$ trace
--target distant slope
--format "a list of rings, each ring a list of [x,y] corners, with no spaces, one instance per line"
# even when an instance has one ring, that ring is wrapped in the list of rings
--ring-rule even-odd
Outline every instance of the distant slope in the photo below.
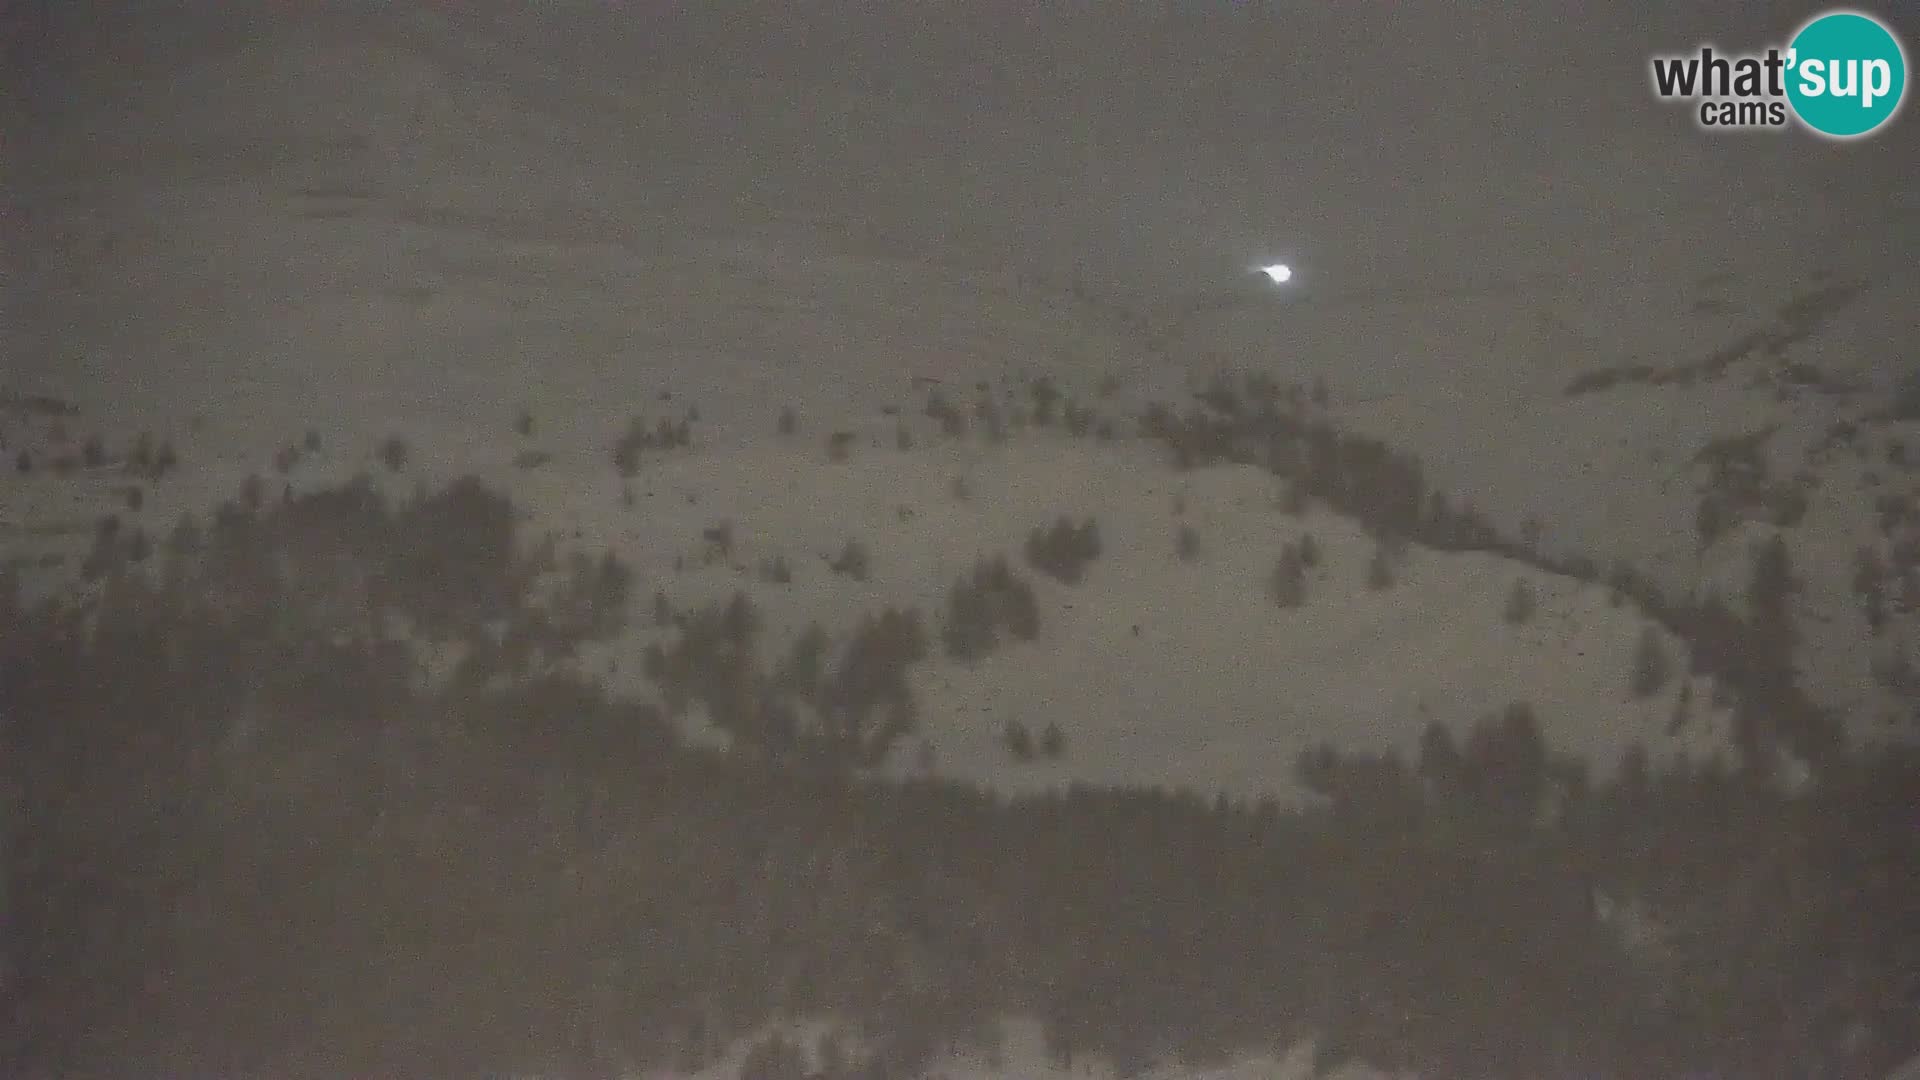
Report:
[[[1195,381],[1220,357],[1246,358],[1285,379],[1323,379],[1338,422],[1419,456],[1437,486],[1470,498],[1510,535],[1537,522],[1544,550],[1639,567],[1673,596],[1704,596],[1711,588],[1735,602],[1755,543],[1778,531],[1788,543],[1800,581],[1795,610],[1801,633],[1797,672],[1814,700],[1849,717],[1856,734],[1884,734],[1889,719],[1908,727],[1910,692],[1885,687],[1884,669],[1920,663],[1912,614],[1920,608],[1920,555],[1911,508],[1920,494],[1920,409],[1912,406],[1910,343],[1920,339],[1920,279],[1910,269],[1867,260],[1849,272],[1793,266],[1719,271],[1704,256],[1696,274],[1612,277],[1585,285],[1533,282],[1505,296],[1411,296],[1357,304],[1238,305],[1190,328],[1175,355],[1190,357]],[[1871,628],[1853,580],[1863,547],[1887,568],[1884,626]]]
[[[638,571],[643,603],[658,589],[676,612],[722,601],[739,589],[762,611],[771,655],[811,621],[835,634],[888,605],[918,608],[935,634],[935,660],[914,669],[922,732],[895,760],[905,770],[930,760],[939,771],[1015,790],[1073,780],[1291,794],[1295,756],[1316,742],[1413,754],[1422,728],[1436,719],[1460,730],[1516,701],[1534,706],[1549,742],[1608,770],[1628,744],[1701,755],[1725,749],[1727,733],[1709,681],[1671,678],[1645,699],[1629,692],[1636,649],[1652,633],[1671,672],[1686,671],[1686,647],[1605,590],[1483,554],[1446,554],[1411,548],[1390,560],[1393,585],[1375,590],[1367,581],[1379,546],[1352,522],[1313,505],[1287,514],[1274,476],[1243,465],[1175,472],[1156,449],[1128,437],[1107,443],[1052,428],[950,439],[926,416],[876,417],[849,428],[845,461],[835,461],[818,430],[710,446],[698,424],[692,447],[646,452],[630,480],[616,475],[607,446],[515,435],[502,420],[493,438],[409,437],[402,486],[470,470],[501,483],[572,548],[614,550]],[[84,548],[96,517],[109,512],[164,536],[171,513],[199,511],[236,490],[246,472],[277,475],[264,452],[251,461],[215,433],[177,435],[182,467],[156,484],[128,478],[119,436],[104,467],[47,465],[2,479],[22,515],[7,523],[21,555]],[[965,664],[940,656],[937,636],[953,581],[997,553],[1038,591],[1041,634]],[[1075,586],[1054,581],[1025,563],[1027,535],[1062,517],[1097,522],[1103,551]],[[284,482],[303,486],[360,469],[384,473],[367,444],[342,443],[315,423],[318,451],[281,447]],[[1062,761],[1017,763],[1003,743],[1008,722],[1062,727],[1070,748]],[[1310,535],[1317,551],[1300,607],[1279,607],[1269,589],[1282,550]],[[640,648],[662,633],[637,609],[635,634],[600,657],[616,682],[637,688]],[[864,578],[831,568],[850,541],[864,547]],[[1527,621],[1513,624],[1504,612],[1516,588],[1531,594]],[[1175,551],[1183,525],[1198,544],[1190,560]],[[787,584],[766,580],[775,559],[787,566]],[[43,462],[63,460],[59,449],[35,447]],[[126,502],[129,487],[144,491],[137,511]]]
[[[1496,199],[1459,169],[1427,168],[1418,199],[1385,190],[1334,119],[1274,114],[1247,88],[1296,76],[1265,70],[1257,27],[1182,18],[1117,20],[1098,37],[1141,65],[1139,81],[1108,88],[1089,43],[1050,68],[1042,44],[1086,28],[1044,17],[961,35],[960,56],[1003,55],[989,79],[917,35],[896,55],[862,34],[809,24],[820,52],[788,51],[751,72],[701,58],[733,55],[781,26],[486,5],[275,16],[188,5],[119,11],[121,19],[53,18],[9,122],[21,128],[7,180],[23,211],[0,222],[9,265],[0,337],[11,393],[68,398],[109,432],[203,430],[194,465],[215,470],[194,498],[226,492],[310,426],[360,451],[397,432],[451,464],[483,460],[523,403],[540,414],[553,473],[590,458],[664,387],[700,405],[709,447],[750,443],[783,404],[835,424],[908,400],[916,377],[962,389],[1044,373],[1088,387],[1115,373],[1137,404],[1225,366],[1328,382],[1339,422],[1420,455],[1436,486],[1472,500],[1511,533],[1535,518],[1546,549],[1639,566],[1677,596],[1740,579],[1750,542],[1784,528],[1801,576],[1799,674],[1814,699],[1874,731],[1902,711],[1920,589],[1894,576],[1877,632],[1851,579],[1862,545],[1894,571],[1913,566],[1913,470],[1887,458],[1912,421],[1881,419],[1920,331],[1916,281],[1898,237],[1912,200],[1883,200],[1871,244],[1841,226],[1867,181],[1828,208],[1791,205],[1793,178],[1877,170],[1898,146],[1864,148],[1848,168],[1804,149],[1703,143],[1692,130],[1651,138],[1624,112],[1605,136],[1528,140],[1436,123],[1396,149],[1422,162],[1444,144],[1474,149],[1515,176],[1567,176],[1558,185],[1513,185]],[[1791,523],[1767,500],[1746,499],[1713,545],[1698,543],[1700,510],[1724,484],[1712,449],[1763,431],[1771,492],[1805,503]],[[1293,302],[1253,294],[1212,305],[1251,256],[1312,240]],[[1628,206],[1612,190],[1656,158],[1661,182]],[[52,494],[27,529],[86,526]],[[1218,61],[1189,102],[1155,90],[1194,83],[1195,56]],[[1051,87],[1078,91],[1054,113],[1022,107]],[[996,123],[962,123],[961,101],[998,104]],[[1871,433],[1842,454],[1829,443],[1843,424]],[[1487,19],[1483,51],[1524,29]],[[1299,133],[1299,143],[1247,138],[1261,124]],[[836,79],[839,54],[862,58],[862,79]],[[1720,193],[1734,176],[1753,186],[1738,207]],[[1594,40],[1622,44],[1624,28],[1600,19]],[[1339,206],[1346,233],[1305,211]],[[1017,51],[993,54],[993,34],[1020,38]]]

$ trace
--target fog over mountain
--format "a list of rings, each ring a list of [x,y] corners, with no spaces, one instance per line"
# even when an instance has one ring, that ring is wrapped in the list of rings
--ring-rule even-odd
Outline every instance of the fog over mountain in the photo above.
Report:
[[[96,3],[0,2],[0,598],[0,718],[8,793],[3,1058],[17,1075],[1039,1075],[1300,1075],[1319,1066],[1418,1076],[1880,1076],[1920,1049],[1920,930],[1898,900],[1920,871],[1910,824],[1920,672],[1920,132],[1908,110],[1868,139],[1706,130],[1650,86],[1651,55],[1778,46],[1820,8],[1803,4],[1191,5]],[[1907,42],[1920,23],[1875,10]]]

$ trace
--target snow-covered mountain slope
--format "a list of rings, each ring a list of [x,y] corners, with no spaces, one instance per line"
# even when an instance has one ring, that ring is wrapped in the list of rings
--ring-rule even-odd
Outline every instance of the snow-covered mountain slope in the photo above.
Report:
[[[199,429],[192,456],[215,497],[312,426],[343,448],[402,434],[449,464],[486,460],[522,406],[542,418],[543,453],[588,461],[664,388],[700,405],[705,444],[751,448],[782,404],[830,426],[917,399],[916,377],[960,387],[1044,373],[1084,384],[1119,375],[1132,402],[1175,396],[1220,365],[1327,381],[1340,422],[1420,454],[1437,486],[1468,498],[1513,530],[1534,517],[1548,549],[1633,561],[1678,594],[1740,577],[1753,531],[1784,526],[1801,576],[1802,676],[1815,699],[1875,723],[1900,704],[1883,673],[1914,648],[1913,625],[1896,602],[1875,636],[1850,585],[1860,546],[1898,563],[1902,533],[1868,531],[1877,500],[1913,486],[1911,472],[1823,450],[1831,432],[1883,410],[1919,336],[1914,275],[1889,237],[1913,217],[1909,200],[1882,204],[1872,243],[1850,217],[1902,136],[1859,150],[1848,170],[1802,146],[1706,144],[1690,129],[1649,136],[1640,86],[1597,90],[1625,111],[1579,146],[1431,123],[1399,150],[1428,164],[1424,197],[1396,205],[1322,118],[1284,164],[1270,139],[1227,148],[1222,127],[1161,100],[1133,130],[1118,118],[1211,57],[1222,116],[1294,124],[1254,108],[1261,40],[1248,26],[1130,15],[1103,32],[1141,62],[1136,80],[1108,95],[1087,70],[1011,52],[976,86],[965,62],[908,64],[956,26],[917,25],[897,53],[826,24],[728,26],[645,13],[565,13],[499,5],[292,14],[190,6],[86,24],[51,16],[42,60],[12,110],[4,338],[10,392],[60,395],[109,432]],[[1695,532],[1713,446],[1763,430],[1772,484],[1806,499],[1804,518],[1736,529],[1702,551]],[[1511,189],[1487,205],[1433,154],[1459,140],[1560,183]],[[1311,237],[1299,294],[1288,301],[1227,286],[1243,259]],[[1062,116],[1018,104],[1054,84],[1078,86],[1085,140],[1064,140]],[[1289,208],[1309,197],[1372,208],[1350,236]],[[811,54],[749,48],[783,33],[871,62],[837,70]],[[1789,207],[1793,180],[1809,172],[1834,181],[1820,206]],[[1658,160],[1661,182],[1624,206],[1607,193]],[[1000,106],[995,123],[961,122],[960,89]],[[86,519],[56,506],[13,527],[42,530]],[[1264,193],[1234,184],[1249,168],[1280,165]],[[1753,176],[1742,206],[1699,194]],[[1041,18],[1024,30],[1038,43],[1078,32]],[[1488,51],[1525,27],[1484,26]],[[1407,215],[1436,199],[1453,208],[1418,222]],[[1358,49],[1368,34],[1318,26]],[[748,482],[721,469],[705,491]],[[1609,24],[1586,44],[1627,41]],[[1176,141],[1184,122],[1207,153]]]
[[[1800,675],[1814,701],[1849,714],[1857,731],[1883,730],[1888,717],[1910,723],[1911,687],[1888,687],[1880,670],[1914,662],[1920,567],[1911,518],[1920,476],[1911,448],[1920,434],[1911,349],[1920,339],[1920,274],[1885,267],[1853,276],[1834,270],[1745,271],[1684,281],[1596,282],[1590,289],[1519,289],[1502,297],[1428,298],[1354,307],[1296,305],[1282,323],[1251,307],[1229,311],[1210,328],[1218,337],[1194,355],[1265,356],[1281,377],[1324,377],[1334,389],[1331,409],[1343,422],[1421,455],[1438,487],[1464,492],[1512,532],[1531,519],[1541,525],[1543,548],[1640,566],[1674,596],[1717,589],[1736,603],[1755,542],[1777,532],[1787,541],[1799,579]],[[1886,567],[1884,625],[1873,627],[1854,582],[1862,548]]]
[[[864,429],[852,426],[840,461],[817,431],[759,437],[659,452],[624,480],[610,462],[609,443],[514,435],[452,443],[409,435],[403,487],[471,470],[503,486],[571,548],[614,551],[639,573],[634,633],[596,656],[613,681],[645,694],[637,660],[646,642],[676,635],[649,622],[646,602],[657,589],[675,612],[721,603],[742,590],[763,613],[767,656],[779,655],[806,625],[817,620],[836,636],[885,607],[918,608],[935,637],[935,660],[914,669],[924,751],[899,755],[897,768],[922,766],[1014,790],[1073,780],[1291,794],[1294,758],[1314,742],[1413,754],[1421,730],[1434,719],[1460,730],[1516,701],[1532,704],[1551,744],[1609,768],[1628,744],[1698,756],[1725,749],[1728,732],[1708,679],[1670,678],[1644,697],[1630,692],[1637,651],[1651,634],[1672,673],[1686,671],[1686,647],[1608,590],[1487,555],[1408,550],[1390,559],[1391,585],[1369,581],[1380,546],[1354,522],[1314,505],[1287,513],[1279,480],[1247,465],[1176,471],[1151,444],[1072,436],[1057,427],[952,439],[924,416],[875,417]],[[43,466],[6,477],[17,558],[82,547],[105,512],[163,536],[172,514],[206,506],[237,491],[247,470],[302,488],[379,466],[370,446],[321,438],[319,451],[281,448],[284,481],[264,454],[243,468],[198,465],[218,437],[181,432],[174,445],[183,465],[156,484],[130,479],[117,457],[97,468]],[[1011,640],[975,663],[946,660],[937,640],[953,582],[993,555],[1004,555],[1037,592],[1041,629],[1035,642]],[[1077,585],[1055,581],[1025,563],[1027,536],[1063,517],[1097,522],[1102,550]],[[1010,757],[1003,737],[1007,723],[1060,724],[1071,746],[1064,760],[1022,764]],[[1285,547],[1315,548],[1300,605],[1281,608],[1270,586]],[[866,568],[857,573],[832,568],[851,542],[864,549]],[[1508,612],[1516,589],[1529,597],[1524,622]],[[1187,558],[1177,550],[1182,528],[1192,530]]]
[[[1040,634],[967,665],[938,656],[912,671],[922,729],[895,761],[1020,790],[1074,779],[1290,793],[1296,753],[1314,742],[1408,753],[1429,718],[1461,727],[1513,701],[1531,702],[1550,741],[1607,767],[1627,742],[1703,754],[1724,748],[1727,719],[1705,679],[1683,691],[1687,646],[1602,589],[1494,556],[1411,550],[1384,591],[1365,584],[1374,542],[1324,505],[1286,514],[1268,475],[1242,465],[1177,472],[1130,432],[1141,404],[1181,400],[1219,369],[1327,384],[1332,418],[1421,457],[1429,481],[1551,552],[1634,564],[1676,598],[1717,589],[1737,606],[1757,545],[1779,534],[1793,555],[1799,682],[1862,734],[1911,717],[1920,676],[1920,391],[1914,122],[1847,148],[1788,134],[1715,139],[1647,97],[1644,57],[1711,39],[1745,48],[1795,24],[1779,5],[1660,5],[1660,11],[1355,8],[1208,15],[1168,4],[985,16],[891,5],[714,13],[656,5],[236,5],[180,3],[3,6],[0,112],[0,554],[47,577],[73,571],[103,513],[157,536],[258,476],[304,488],[366,470],[400,491],[471,471],[501,484],[570,545],[616,550],[641,573],[635,631],[592,659],[637,690],[653,589],[680,611],[745,589],[768,621],[771,652],[814,618],[837,631],[888,605],[914,605],[937,627],[950,583],[981,555],[1006,551],[1040,597]],[[1036,431],[952,441],[918,411],[931,385],[967,405],[1045,374],[1115,425],[1110,442]],[[1104,549],[1077,586],[1046,580],[1019,557],[1028,532],[1065,514],[1097,519]],[[618,476],[608,451],[633,418],[680,420],[697,408],[693,442]],[[1324,555],[1293,609],[1267,593],[1278,552],[1310,533]],[[945,1076],[1060,1076],[1028,1032],[998,1065],[955,1057]],[[1062,726],[1065,757],[1019,763],[1002,740],[1009,720]],[[1651,637],[1676,673],[1656,694],[1629,693],[1635,651]],[[1243,271],[1267,257],[1301,268],[1293,293],[1247,290]],[[864,580],[828,568],[851,539],[870,554]],[[1294,1056],[1215,1074],[1293,1076]],[[1502,616],[1522,580],[1538,607],[1523,623]],[[409,460],[392,475],[378,448],[397,436]],[[826,441],[852,432],[846,462],[830,461]],[[152,481],[164,445],[179,464]],[[774,431],[791,405],[799,434]]]

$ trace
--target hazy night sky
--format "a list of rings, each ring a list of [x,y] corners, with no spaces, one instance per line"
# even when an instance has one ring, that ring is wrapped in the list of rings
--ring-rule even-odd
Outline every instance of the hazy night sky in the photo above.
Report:
[[[1645,67],[1649,50],[1759,46],[1782,38],[1817,4],[1551,4],[1482,9],[1453,5],[1265,5],[1228,12],[1167,4],[1036,15],[1024,5],[824,5],[807,15],[767,4],[744,16],[649,5],[397,5],[389,12],[296,14],[304,5],[196,6],[197,14],[93,16],[70,11],[37,20],[25,133],[10,137],[9,165],[29,175],[28,200],[74,198],[94,183],[155,169],[151,156],[100,168],[101,149],[166,134],[117,126],[90,107],[103,99],[136,100],[135,113],[190,128],[207,87],[182,72],[230,50],[330,38],[354,48],[409,49],[472,85],[477,100],[537,117],[555,156],[528,164],[526,196],[584,197],[630,220],[752,221],[817,243],[979,265],[1058,268],[1079,261],[1089,276],[1153,293],[1188,288],[1270,251],[1290,251],[1309,273],[1344,290],[1445,287],[1461,279],[1571,275],[1608,254],[1660,262],[1660,246],[1712,242],[1771,259],[1810,243],[1904,259],[1916,215],[1912,118],[1861,145],[1833,146],[1799,132],[1711,136],[1650,96]],[[303,76],[291,72],[281,86],[298,99]]]

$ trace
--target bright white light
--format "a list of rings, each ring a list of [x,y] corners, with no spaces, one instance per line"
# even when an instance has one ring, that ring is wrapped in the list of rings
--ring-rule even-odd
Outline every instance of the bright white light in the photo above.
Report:
[[[1260,272],[1269,277],[1271,281],[1277,284],[1283,284],[1289,281],[1294,273],[1287,264],[1271,264],[1259,268]]]

